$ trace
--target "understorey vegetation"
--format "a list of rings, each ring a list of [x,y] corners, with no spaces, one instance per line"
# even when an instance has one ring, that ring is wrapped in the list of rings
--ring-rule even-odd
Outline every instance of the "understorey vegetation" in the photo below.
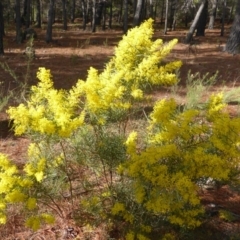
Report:
[[[77,224],[93,229],[104,225],[109,235],[107,238],[132,240],[163,239],[178,239],[180,235],[200,226],[208,218],[199,194],[201,190],[210,180],[218,186],[228,184],[235,187],[239,187],[240,135],[240,120],[238,116],[233,117],[228,113],[226,104],[227,96],[224,91],[212,94],[209,98],[203,97],[207,87],[214,82],[214,78],[196,80],[197,75],[189,75],[189,82],[186,105],[180,105],[174,97],[174,93],[169,97],[155,101],[151,94],[156,88],[163,87],[176,90],[178,83],[178,71],[182,65],[181,61],[164,61],[178,40],[173,40],[164,43],[161,39],[152,40],[153,29],[151,18],[140,26],[129,30],[115,49],[115,54],[100,74],[95,68],[89,68],[87,80],[80,80],[69,90],[58,90],[54,88],[50,70],[40,67],[37,76],[39,83],[32,87],[26,101],[7,110],[17,136],[26,135],[31,141],[28,150],[28,159],[21,170],[4,154],[0,154],[0,224],[7,224],[9,206],[18,205],[25,219],[25,225],[35,231],[41,228],[42,224],[54,224],[55,217],[67,218],[70,214]],[[67,200],[68,212],[61,204]]]

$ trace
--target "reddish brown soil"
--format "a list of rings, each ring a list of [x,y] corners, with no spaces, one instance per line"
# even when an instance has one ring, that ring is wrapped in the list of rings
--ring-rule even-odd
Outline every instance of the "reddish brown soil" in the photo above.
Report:
[[[55,87],[60,88],[69,89],[75,84],[78,79],[86,79],[87,71],[91,65],[101,71],[111,56],[114,52],[114,47],[122,37],[122,32],[118,30],[109,30],[105,32],[99,31],[95,33],[80,30],[76,25],[72,25],[68,31],[61,30],[60,26],[55,25],[53,34],[54,42],[49,44],[44,43],[45,31],[41,29],[36,29],[38,37],[34,42],[34,46],[36,53],[36,57],[31,63],[28,83],[31,85],[36,83],[36,72],[39,67],[45,67],[51,69],[54,81]],[[206,36],[196,38],[197,44],[190,47],[182,43],[187,31],[185,30],[170,32],[164,36],[158,25],[156,28],[155,38],[162,38],[166,41],[174,38],[178,38],[179,42],[174,49],[168,58],[170,60],[175,59],[179,59],[183,61],[183,66],[180,71],[181,84],[184,86],[187,74],[190,69],[192,73],[199,72],[203,75],[208,72],[210,76],[215,74],[218,70],[218,82],[216,89],[221,88],[224,84],[230,88],[234,86],[239,86],[240,82],[240,55],[230,55],[222,51],[222,48],[226,42],[229,27],[226,28],[226,37],[220,37],[220,30],[206,30]],[[0,60],[1,63],[7,63],[17,76],[19,81],[24,81],[24,77],[26,73],[27,57],[23,53],[28,43],[20,45],[16,44],[14,40],[14,33],[11,29],[6,32],[6,36],[4,40],[5,54]],[[230,190],[225,186],[217,190],[204,190],[202,197],[203,203],[207,206],[214,204],[232,212],[233,213],[240,216],[240,195]],[[21,166],[25,162],[26,156],[26,152],[29,140],[25,138],[16,138],[11,134],[7,136],[6,127],[0,128],[0,152],[7,154]],[[208,224],[206,229],[212,234],[210,238],[203,237],[194,239],[230,239],[230,236],[239,236],[239,238],[231,238],[240,240],[240,217],[232,222],[227,222],[221,219],[216,214]],[[32,234],[22,227],[20,214],[16,213],[12,213],[8,224],[4,227],[0,227],[0,239],[26,239]],[[37,238],[37,236],[30,239],[68,239],[66,238],[56,238],[56,231],[66,231],[67,226],[74,226],[75,230],[79,232],[79,236],[81,236],[80,231],[71,221],[63,223],[60,219],[54,229],[47,227],[39,232],[38,236],[45,236],[45,238]],[[1,69],[0,72],[0,80],[4,82],[2,90],[13,89],[17,86],[16,82],[9,73]],[[101,228],[96,234],[88,239],[104,239]],[[167,94],[163,91],[157,91],[155,97],[160,98]],[[0,117],[6,119],[6,115],[2,112]],[[230,110],[235,112],[235,107]],[[184,99],[184,95],[179,97]]]

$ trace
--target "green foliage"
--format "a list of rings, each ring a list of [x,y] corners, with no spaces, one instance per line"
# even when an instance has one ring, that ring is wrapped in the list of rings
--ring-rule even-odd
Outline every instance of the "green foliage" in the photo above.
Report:
[[[39,84],[32,87],[28,100],[17,107],[11,107],[8,111],[10,118],[14,120],[14,127],[16,135],[26,134],[32,140],[28,152],[28,159],[21,174],[17,170],[16,166],[12,164],[2,156],[3,160],[0,177],[3,182],[8,184],[1,193],[3,200],[1,222],[6,223],[5,211],[8,203],[14,203],[14,195],[19,195],[18,201],[27,202],[25,208],[29,215],[25,224],[35,230],[39,228],[42,222],[53,223],[53,218],[37,207],[43,203],[64,219],[69,213],[73,213],[75,220],[93,228],[105,223],[110,231],[116,229],[128,240],[140,239],[138,240],[150,239],[156,231],[162,239],[175,239],[174,228],[189,229],[200,225],[204,211],[198,195],[199,185],[210,177],[220,182],[234,181],[238,184],[239,166],[240,118],[232,119],[224,109],[223,94],[212,95],[202,108],[198,108],[199,99],[194,100],[181,112],[174,99],[164,99],[155,103],[150,117],[144,118],[146,128],[141,129],[141,138],[137,138],[139,127],[129,134],[136,109],[144,110],[144,103],[148,102],[148,97],[144,94],[155,86],[171,86],[178,82],[175,71],[182,65],[179,61],[162,64],[162,60],[167,56],[177,41],[173,40],[164,44],[162,40],[152,41],[152,20],[148,20],[140,26],[129,31],[115,50],[115,54],[100,75],[96,69],[90,68],[86,81],[81,80],[69,91],[54,89],[50,71],[40,67],[38,74]],[[190,82],[188,91],[204,92],[209,79],[206,76],[206,81]],[[69,211],[66,215],[59,203],[66,197],[69,201]]]

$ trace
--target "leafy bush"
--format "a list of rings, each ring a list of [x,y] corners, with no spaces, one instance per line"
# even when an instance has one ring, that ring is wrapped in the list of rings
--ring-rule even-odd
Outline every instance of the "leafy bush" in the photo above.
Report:
[[[16,135],[26,134],[32,140],[28,152],[29,157],[22,173],[3,155],[0,179],[2,185],[1,224],[6,222],[6,209],[8,203],[22,202],[26,212],[26,225],[36,230],[42,222],[50,223],[53,219],[47,212],[48,207],[55,211],[49,211],[52,215],[56,213],[64,219],[71,212],[75,220],[90,226],[95,227],[104,223],[111,230],[115,228],[128,239],[148,239],[158,230],[164,239],[175,239],[172,230],[176,225],[182,228],[193,228],[200,225],[204,212],[198,194],[199,186],[210,177],[219,182],[238,181],[239,143],[239,118],[231,119],[225,110],[222,94],[212,95],[202,108],[195,108],[194,104],[181,111],[174,99],[164,99],[156,103],[148,120],[143,123],[144,128],[139,139],[136,131],[131,132],[134,121],[140,122],[133,113],[137,110],[144,109],[144,104],[150,100],[146,92],[158,85],[174,85],[178,81],[175,72],[181,65],[180,61],[171,62],[164,65],[162,61],[169,53],[177,41],[173,40],[165,44],[159,39],[155,41],[151,40],[153,33],[152,20],[148,20],[140,26],[129,31],[115,50],[115,54],[100,75],[95,68],[90,68],[86,81],[81,80],[69,91],[54,89],[49,69],[40,68],[37,76],[40,82],[37,86],[33,86],[27,102],[16,107],[11,107],[8,111],[10,118],[14,120],[14,127]],[[68,213],[62,209],[61,202],[64,198],[70,202]]]

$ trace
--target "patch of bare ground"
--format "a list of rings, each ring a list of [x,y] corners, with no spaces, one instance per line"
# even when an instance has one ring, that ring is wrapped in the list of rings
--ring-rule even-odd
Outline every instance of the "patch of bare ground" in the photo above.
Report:
[[[44,67],[51,69],[55,86],[57,88],[69,89],[75,84],[78,79],[86,79],[87,71],[90,66],[102,70],[114,52],[114,47],[122,37],[122,32],[118,30],[99,31],[95,33],[79,30],[78,25],[71,25],[68,31],[61,30],[60,25],[54,25],[53,42],[49,44],[45,44],[45,30],[41,29],[36,29],[38,37],[34,42],[36,56],[30,64],[28,83],[30,85],[37,83],[36,76],[37,68]],[[239,86],[240,80],[240,55],[230,55],[222,51],[228,35],[230,26],[226,26],[226,36],[220,38],[220,30],[206,30],[206,36],[202,37],[194,38],[194,43],[190,45],[183,44],[183,40],[187,32],[186,30],[180,30],[169,32],[164,36],[161,29],[157,28],[154,38],[161,38],[168,41],[174,38],[178,38],[179,42],[166,60],[182,60],[183,65],[180,71],[180,83],[184,88],[186,78],[189,71],[193,73],[199,72],[203,75],[208,72],[210,77],[218,71],[217,83],[215,90],[221,89],[224,84],[230,89],[235,86]],[[207,210],[211,206],[217,206],[211,209],[209,220],[201,228],[196,230],[199,237],[194,239],[209,239],[213,240],[230,239],[240,239],[240,195],[225,185],[219,189],[210,190],[204,190],[201,194],[202,201]],[[76,225],[70,216],[64,220],[59,217],[54,227],[47,226],[34,233],[24,228],[23,220],[21,213],[16,211],[18,209],[10,209],[9,220],[6,226],[0,226],[0,239],[73,239],[77,237],[80,239],[106,239],[104,228],[100,229],[94,233],[90,233],[88,238],[83,234],[83,229]],[[0,62],[8,65],[18,78],[17,80],[13,78],[9,72],[2,69],[0,70],[1,90],[6,91],[16,88],[19,85],[17,81],[24,82],[26,74],[27,58],[24,52],[28,42],[18,45],[15,41],[14,30],[8,29],[4,41],[5,55],[0,58]],[[21,169],[26,159],[29,140],[24,137],[15,137],[10,133],[6,115],[2,112],[0,117],[2,124],[0,127],[0,152],[7,154],[12,159],[17,163]],[[219,217],[219,209],[225,209],[236,215],[235,221],[229,222]],[[154,92],[156,99],[168,96],[169,92],[165,89]],[[237,111],[237,106],[228,106],[234,116]],[[184,101],[184,91],[183,94],[178,96],[179,101]]]

